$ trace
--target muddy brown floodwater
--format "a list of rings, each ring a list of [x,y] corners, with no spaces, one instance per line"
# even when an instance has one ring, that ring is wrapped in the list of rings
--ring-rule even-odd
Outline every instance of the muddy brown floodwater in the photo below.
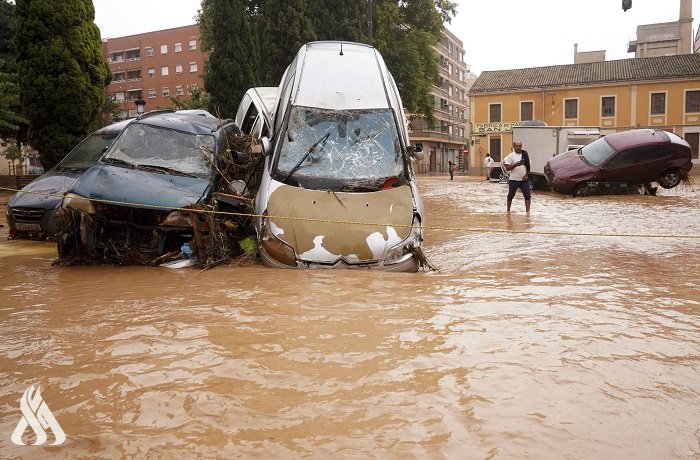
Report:
[[[429,217],[425,250],[438,272],[393,275],[371,271],[275,270],[260,266],[220,267],[207,271],[138,267],[52,267],[55,251],[51,243],[4,240],[0,242],[0,457],[87,458],[312,458],[589,459],[593,458],[696,459],[700,458],[700,191],[685,187],[650,196],[637,195],[572,198],[549,192],[535,192],[531,215],[526,217],[520,194],[509,217],[504,213],[506,185],[464,179],[421,178],[419,182]],[[52,446],[53,432],[44,446],[15,446],[10,438],[21,419],[20,400],[29,385],[41,385],[41,396],[67,437],[62,445]],[[22,441],[33,445],[35,436],[27,427]]]

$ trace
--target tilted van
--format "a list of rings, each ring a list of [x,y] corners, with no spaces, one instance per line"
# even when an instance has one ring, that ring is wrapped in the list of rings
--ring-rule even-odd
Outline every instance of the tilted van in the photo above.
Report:
[[[263,138],[263,147],[267,156],[261,185],[256,196],[257,227],[263,261],[267,266],[293,268],[372,268],[390,271],[417,271],[423,237],[424,211],[412,167],[412,158],[420,156],[421,147],[409,145],[408,129],[398,89],[379,52],[371,46],[354,43],[330,41],[309,43],[301,47],[280,81],[271,139]]]

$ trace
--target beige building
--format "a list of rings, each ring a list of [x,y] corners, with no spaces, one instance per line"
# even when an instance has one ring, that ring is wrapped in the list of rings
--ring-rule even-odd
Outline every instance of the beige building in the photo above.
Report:
[[[434,109],[435,123],[430,127],[426,119],[409,116],[411,130],[409,134],[412,143],[423,143],[424,159],[417,164],[416,171],[420,173],[439,173],[447,171],[449,160],[456,164],[459,172],[468,168],[468,101],[467,92],[471,79],[468,67],[464,61],[463,42],[447,29],[443,29],[443,36],[436,48],[437,53],[440,60],[439,81],[431,92],[434,100]]]
[[[102,50],[104,58],[109,64],[112,74],[112,82],[106,89],[107,93],[121,108],[123,118],[135,115],[136,108],[134,102],[142,98],[146,103],[145,110],[172,107],[171,97],[190,99],[189,90],[192,86],[203,87],[202,78],[206,56],[201,49],[199,26],[195,24],[187,26],[103,40]]]
[[[634,52],[636,58],[685,54],[693,52],[692,21],[692,0],[681,0],[680,5],[679,20],[676,22],[658,23],[638,26],[637,31],[637,40],[629,42],[628,52]]]
[[[697,163],[700,139],[700,54],[676,55],[512,70],[483,72],[470,90],[473,150],[476,158],[483,157],[488,151],[497,162],[511,150],[512,141],[511,128],[532,120],[538,120],[554,126],[598,126],[604,134],[636,128],[653,128],[672,131],[688,140],[693,149],[693,161]],[[471,163],[471,167],[478,167],[478,163]]]

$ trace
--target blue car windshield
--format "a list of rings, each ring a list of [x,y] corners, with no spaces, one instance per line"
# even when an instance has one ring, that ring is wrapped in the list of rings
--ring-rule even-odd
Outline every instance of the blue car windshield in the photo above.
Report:
[[[58,166],[59,169],[87,169],[97,162],[105,151],[111,144],[117,136],[118,132],[113,133],[95,134],[90,135],[79,144],[62,160]]]
[[[580,155],[589,163],[595,166],[599,166],[606,162],[615,152],[615,151],[605,139],[606,138],[600,138],[581,148]]]
[[[165,128],[137,123],[131,123],[117,139],[104,157],[105,160],[117,160],[136,166],[148,166],[166,168],[187,174],[199,176],[207,176],[212,173],[211,163],[215,149],[215,138],[211,135],[202,135]]]
[[[282,143],[273,174],[275,178],[282,181],[291,178],[304,185],[318,183],[314,179],[341,184],[350,184],[348,188],[359,187],[375,188],[389,178],[401,176],[404,170],[404,165],[396,122],[391,109],[371,110],[349,110],[343,111],[302,107],[291,108],[286,132],[282,133]]]

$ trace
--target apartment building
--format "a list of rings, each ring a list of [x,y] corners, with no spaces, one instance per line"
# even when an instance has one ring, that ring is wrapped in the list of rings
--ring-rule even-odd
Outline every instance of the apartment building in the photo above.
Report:
[[[188,98],[191,87],[203,87],[202,76],[206,55],[201,49],[199,26],[195,24],[181,27],[103,40],[102,49],[104,60],[108,62],[112,73],[112,81],[106,89],[107,94],[120,106],[123,118],[136,115],[135,101],[142,98],[146,103],[146,110],[173,107],[171,97]]]
[[[446,172],[449,161],[455,162],[459,171],[467,170],[468,144],[468,92],[469,70],[464,60],[463,42],[447,29],[443,29],[442,38],[435,48],[440,60],[439,81],[430,93],[434,99],[434,108],[435,122],[431,127],[425,118],[408,115],[410,122],[410,138],[412,143],[422,143],[425,157],[415,166],[418,173],[435,173]]]

